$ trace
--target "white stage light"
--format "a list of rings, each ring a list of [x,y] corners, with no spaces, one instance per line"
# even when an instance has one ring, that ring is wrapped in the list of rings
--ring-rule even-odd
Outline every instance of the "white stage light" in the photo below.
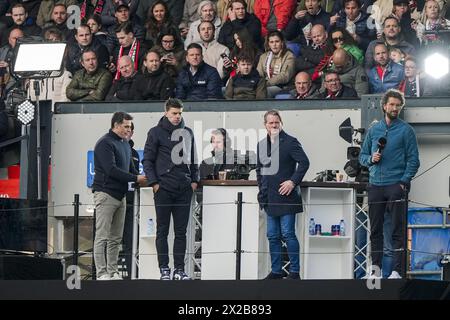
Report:
[[[436,79],[438,79],[448,74],[449,70],[449,62],[448,58],[439,53],[433,53],[425,59],[424,65],[425,67],[425,72],[432,77]]]
[[[62,65],[66,43],[51,42],[49,43],[18,43],[17,55],[14,63],[13,72],[15,74],[19,77],[30,78],[35,78],[40,75],[42,77],[51,77],[53,72],[57,72],[62,69]]]

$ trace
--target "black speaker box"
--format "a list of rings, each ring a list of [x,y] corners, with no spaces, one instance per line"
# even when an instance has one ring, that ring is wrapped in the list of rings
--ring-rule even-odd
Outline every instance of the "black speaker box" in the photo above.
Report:
[[[13,255],[0,255],[0,279],[3,280],[63,280],[63,274],[64,270],[62,262],[60,259],[53,259],[29,256]]]

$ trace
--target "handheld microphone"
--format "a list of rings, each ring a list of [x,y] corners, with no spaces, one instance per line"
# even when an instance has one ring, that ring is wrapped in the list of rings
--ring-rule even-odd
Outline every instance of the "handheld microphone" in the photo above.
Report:
[[[387,139],[384,137],[380,137],[377,144],[378,146],[377,153],[381,153],[383,149],[384,149],[387,142]]]

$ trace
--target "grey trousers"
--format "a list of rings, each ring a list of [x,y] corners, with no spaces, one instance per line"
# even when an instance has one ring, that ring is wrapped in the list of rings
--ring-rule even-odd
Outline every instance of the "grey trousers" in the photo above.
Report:
[[[103,192],[94,192],[94,202],[96,210],[96,231],[94,245],[94,258],[96,267],[97,277],[107,274],[111,276],[115,273],[118,273],[118,258],[123,235],[125,215],[126,203],[125,197],[120,201],[114,198],[108,194]],[[105,246],[106,248],[106,258],[105,255]]]

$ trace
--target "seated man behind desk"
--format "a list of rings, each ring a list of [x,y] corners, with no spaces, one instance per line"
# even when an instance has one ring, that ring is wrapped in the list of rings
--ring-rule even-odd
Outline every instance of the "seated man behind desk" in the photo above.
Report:
[[[229,169],[233,169],[234,165],[235,155],[235,151],[231,147],[231,140],[228,135],[225,129],[221,128],[214,130],[211,134],[211,140],[210,140],[213,150],[211,151],[212,157],[203,160],[200,166],[200,176],[201,180],[219,180],[219,171],[223,171]]]

